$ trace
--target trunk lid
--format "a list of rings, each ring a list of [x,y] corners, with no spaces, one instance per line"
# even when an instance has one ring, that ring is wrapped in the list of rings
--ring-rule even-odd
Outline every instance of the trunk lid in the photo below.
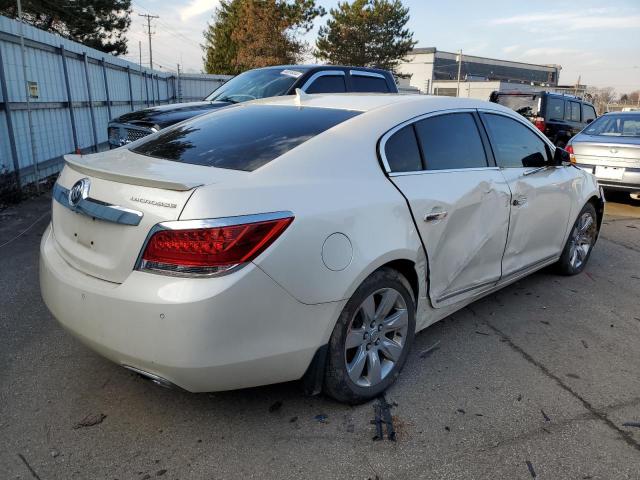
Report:
[[[123,283],[134,268],[146,238],[154,225],[166,221],[177,220],[195,189],[200,185],[216,183],[247,173],[193,165],[189,165],[138,155],[122,148],[113,151],[84,156],[70,155],[65,157],[66,163],[56,183],[52,205],[52,225],[58,251],[71,266],[91,276],[115,283]],[[81,179],[88,179],[89,185],[85,200],[75,208],[70,205],[68,192]],[[92,209],[108,210],[109,214],[101,216]],[[127,220],[117,212],[126,212]],[[88,209],[78,208],[87,205]]]
[[[636,138],[615,138],[615,140],[610,137],[604,136],[589,136],[582,134],[577,138],[573,139],[572,144],[577,163],[596,164],[623,167],[640,167],[640,139]]]

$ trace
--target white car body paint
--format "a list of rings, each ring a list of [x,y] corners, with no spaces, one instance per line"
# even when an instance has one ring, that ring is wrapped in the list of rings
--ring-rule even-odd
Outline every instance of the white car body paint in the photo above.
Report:
[[[363,281],[379,267],[397,260],[413,262],[418,284],[416,330],[423,329],[473,301],[557,260],[578,212],[590,198],[601,196],[594,176],[570,166],[554,167],[533,174],[492,168],[387,176],[378,157],[378,142],[389,131],[415,117],[460,109],[483,109],[520,119],[512,110],[493,104],[467,99],[403,95],[346,94],[266,99],[242,105],[272,105],[351,109],[364,112],[316,136],[255,171],[245,172],[182,164],[136,154],[124,148],[94,155],[70,156],[57,184],[68,189],[85,176],[91,178],[90,198],[143,213],[139,226],[125,226],[102,221],[70,210],[54,200],[52,225],[42,238],[40,267],[42,296],[51,312],[68,331],[111,361],[152,373],[190,391],[225,390],[298,379],[303,375],[318,348],[326,344],[345,303]],[[220,218],[290,210],[296,217],[284,233],[249,265],[221,277],[183,278],[135,270],[138,258],[151,228],[160,222]],[[423,221],[425,215],[445,211],[447,216],[431,224]],[[528,197],[521,209],[512,205],[518,195]]]

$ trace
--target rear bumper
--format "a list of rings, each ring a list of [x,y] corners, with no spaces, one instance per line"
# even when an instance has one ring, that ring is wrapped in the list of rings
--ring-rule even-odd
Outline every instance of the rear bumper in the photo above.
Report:
[[[640,191],[640,168],[625,168],[625,172],[621,180],[617,180],[605,179],[597,177],[599,185],[608,189],[634,192],[636,191]],[[594,174],[595,176],[595,164],[577,163],[575,165],[580,168]]]
[[[42,296],[48,308],[62,326],[90,348],[116,363],[150,373],[189,391],[217,391],[255,386],[299,379],[305,372],[318,348],[326,343],[344,302],[305,305],[295,300],[259,268],[252,264],[232,274],[218,278],[200,279],[178,278],[135,271],[121,284],[106,282],[84,274],[67,264],[57,251],[50,227],[44,234],[41,245],[40,276]]]

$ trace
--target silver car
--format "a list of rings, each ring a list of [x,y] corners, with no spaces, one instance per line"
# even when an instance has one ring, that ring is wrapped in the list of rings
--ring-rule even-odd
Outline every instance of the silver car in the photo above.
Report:
[[[604,114],[570,140],[566,149],[570,153],[572,162],[595,175],[600,185],[607,189],[627,191],[637,200],[640,196],[640,112],[629,111]]]

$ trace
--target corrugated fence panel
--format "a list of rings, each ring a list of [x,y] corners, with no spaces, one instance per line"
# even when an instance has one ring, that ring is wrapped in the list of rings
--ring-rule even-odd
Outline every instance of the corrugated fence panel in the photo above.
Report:
[[[60,167],[62,156],[80,147],[85,153],[105,148],[107,141],[107,125],[110,120],[128,112],[148,106],[176,102],[180,89],[183,101],[200,100],[231,77],[227,76],[183,74],[178,78],[176,74],[151,70],[121,59],[27,25],[22,26],[25,44],[26,78],[24,73],[20,40],[20,23],[15,20],[0,16],[0,56],[5,78],[0,77],[7,92],[6,98],[0,88],[0,175],[13,171],[17,163],[22,184],[36,181],[55,172]],[[12,155],[11,140],[15,142],[17,156]],[[28,111],[31,111],[31,131]],[[77,146],[74,141],[74,131],[77,138]]]

